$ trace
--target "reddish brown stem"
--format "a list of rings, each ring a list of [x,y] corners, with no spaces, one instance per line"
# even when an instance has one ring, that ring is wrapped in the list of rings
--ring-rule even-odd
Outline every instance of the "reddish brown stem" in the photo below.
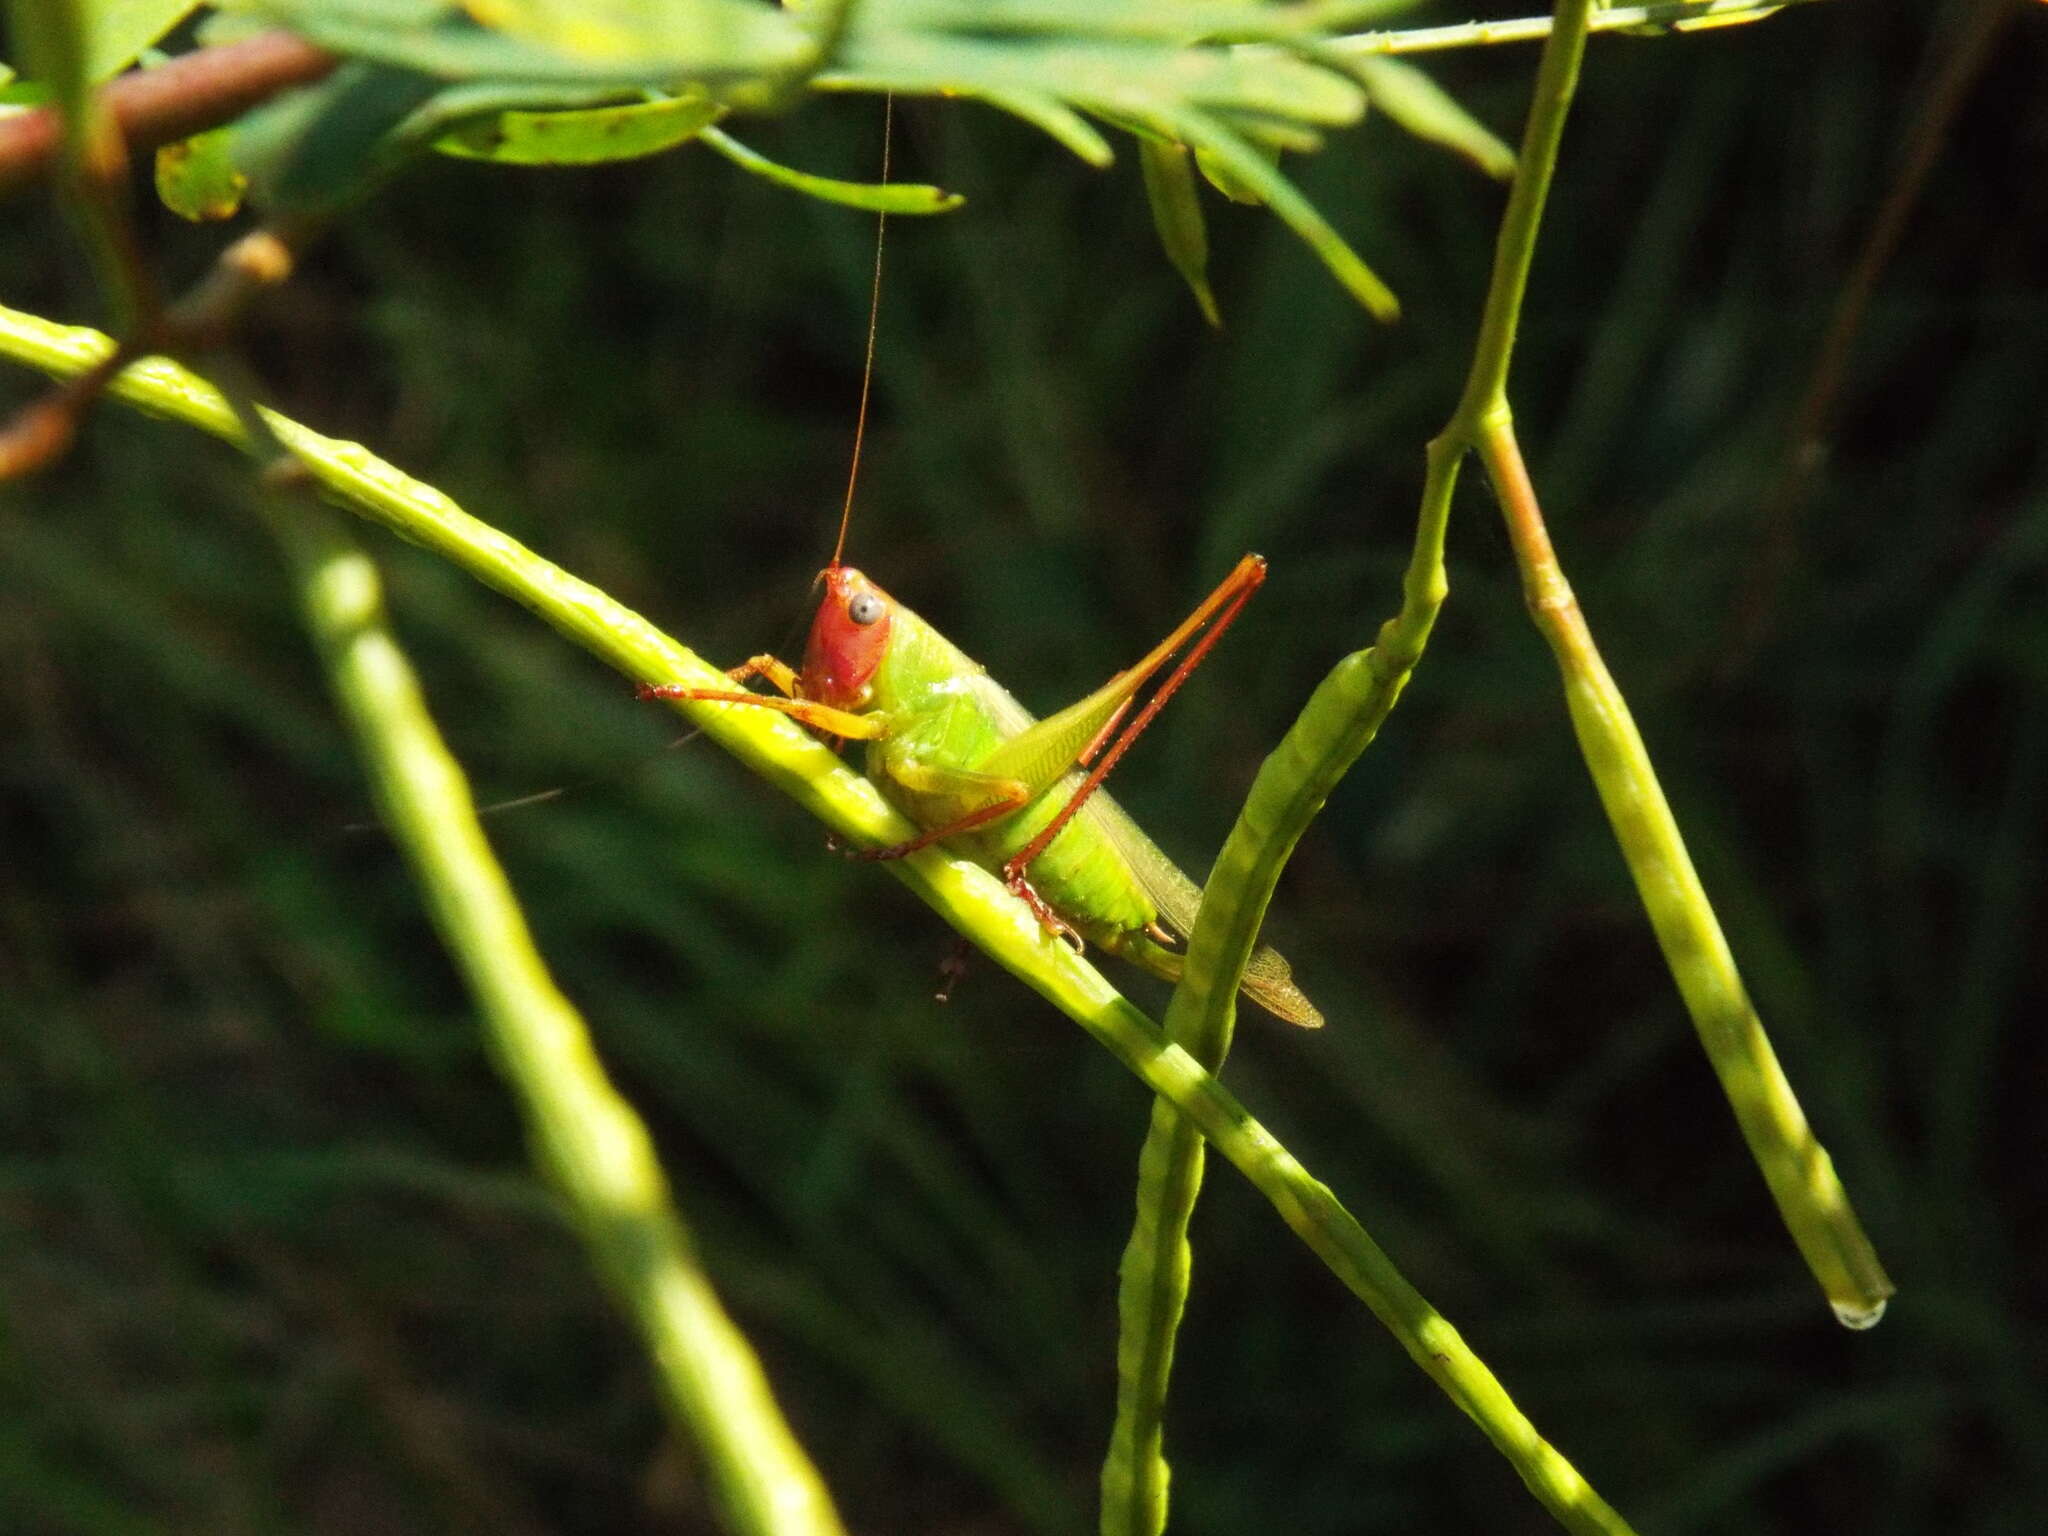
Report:
[[[81,420],[111,380],[140,353],[137,349],[123,344],[89,369],[39,399],[29,402],[0,427],[0,484],[33,472],[66,454],[76,437]]]
[[[137,290],[148,302],[148,312],[139,317],[138,328],[98,363],[24,408],[0,427],[0,483],[38,471],[68,451],[80,425],[109,384],[134,360],[151,352],[185,353],[215,346],[226,336],[243,307],[263,288],[285,281],[296,259],[282,232],[268,229],[253,232],[226,248],[204,281],[168,312],[156,311],[153,292],[147,286]],[[118,233],[126,234],[125,220],[114,220]]]
[[[341,62],[336,55],[283,31],[272,31],[231,44],[195,50],[155,68],[123,75],[99,89],[99,101],[110,113],[131,153],[142,153],[230,121],[286,89],[319,81]],[[58,155],[63,133],[57,111],[47,106],[0,121],[0,195],[47,175]]]

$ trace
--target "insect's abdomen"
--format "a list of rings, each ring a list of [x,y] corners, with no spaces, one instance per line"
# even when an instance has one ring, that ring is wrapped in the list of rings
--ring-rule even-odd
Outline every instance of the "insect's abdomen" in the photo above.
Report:
[[[1030,866],[1026,877],[1042,897],[1087,937],[1100,937],[1090,929],[1119,932],[1142,928],[1157,917],[1157,909],[1113,844],[1086,818],[1071,819]],[[995,869],[1032,840],[1073,795],[1083,777],[1077,771],[1058,782],[1023,811],[978,836],[986,866]]]

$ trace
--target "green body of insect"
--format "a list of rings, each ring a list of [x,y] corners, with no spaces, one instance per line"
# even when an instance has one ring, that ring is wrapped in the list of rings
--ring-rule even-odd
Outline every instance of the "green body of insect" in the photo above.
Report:
[[[1038,721],[979,666],[921,618],[850,567],[829,566],[801,672],[765,655],[731,670],[736,681],[763,676],[785,696],[673,687],[642,690],[653,696],[714,700],[780,709],[833,736],[866,741],[866,775],[923,832],[909,842],[858,856],[892,858],[939,841],[1001,875],[1051,930],[1101,947],[1162,978],[1177,979],[1183,956],[1170,945],[1191,930],[1201,892],[1098,786],[1112,765],[1198,661],[1263,578],[1264,562],[1249,555],[1190,618],[1140,662],[1082,700]],[[1245,973],[1243,991],[1277,1017],[1311,1028],[1324,1022],[1276,952],[1261,946]],[[1133,709],[1138,689],[1185,646],[1187,653],[1141,708]]]

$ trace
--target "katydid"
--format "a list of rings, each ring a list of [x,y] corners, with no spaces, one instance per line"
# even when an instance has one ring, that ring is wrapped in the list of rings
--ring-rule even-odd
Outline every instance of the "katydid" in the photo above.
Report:
[[[1099,786],[1110,770],[1218,639],[1265,577],[1265,561],[1249,553],[1188,618],[1134,666],[1053,716],[1039,720],[926,621],[841,561],[851,517],[873,373],[886,220],[878,217],[866,354],[847,491],[833,556],[820,576],[825,592],[812,622],[801,671],[761,654],[727,672],[735,685],[762,677],[778,694],[643,684],[641,697],[719,702],[780,710],[832,738],[866,741],[866,776],[922,831],[901,845],[854,852],[859,859],[895,859],[940,842],[1000,875],[1048,929],[1079,948],[1089,941],[1164,979],[1177,980],[1184,958],[1172,945],[1191,931],[1202,897],[1197,887]],[[1294,984],[1287,963],[1268,946],[1253,952],[1241,990],[1281,1019],[1306,1027],[1321,1027],[1323,1015]],[[1134,713],[1138,690],[1185,647],[1188,652]],[[885,108],[881,181],[888,182],[892,112]]]
[[[801,671],[769,655],[756,656],[727,673],[736,684],[764,678],[778,693],[644,685],[641,696],[720,702],[780,710],[830,737],[867,742],[865,774],[922,831],[906,843],[854,853],[856,858],[889,860],[939,842],[1000,875],[1050,930],[1078,947],[1088,941],[1168,980],[1178,979],[1183,956],[1170,945],[1190,931],[1202,896],[1197,888],[1099,786],[1116,762],[1219,637],[1265,577],[1264,559],[1248,554],[1188,618],[1135,665],[1058,713],[1037,721],[986,672],[919,616],[837,557],[821,572],[824,594],[811,626]],[[1287,962],[1262,945],[1246,970],[1241,990],[1276,1016],[1303,1027],[1321,1026],[1323,1016],[1293,982]],[[1186,646],[1188,651],[1143,704],[1133,709],[1139,689]]]

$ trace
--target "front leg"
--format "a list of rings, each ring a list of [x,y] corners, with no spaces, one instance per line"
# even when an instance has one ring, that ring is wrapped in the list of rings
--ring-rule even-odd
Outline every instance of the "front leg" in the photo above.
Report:
[[[640,683],[635,695],[642,700],[696,701],[752,706],[786,714],[827,735],[844,739],[873,740],[889,734],[887,719],[878,715],[859,715],[801,698],[769,696],[739,689],[705,689],[685,685]],[[737,683],[755,676],[765,677],[785,694],[792,693],[798,679],[793,669],[771,656],[762,655],[728,671],[727,676]]]
[[[797,697],[798,675],[795,670],[771,654],[764,654],[753,656],[747,661],[727,670],[726,676],[735,683],[744,683],[757,676],[766,678],[785,697]]]

